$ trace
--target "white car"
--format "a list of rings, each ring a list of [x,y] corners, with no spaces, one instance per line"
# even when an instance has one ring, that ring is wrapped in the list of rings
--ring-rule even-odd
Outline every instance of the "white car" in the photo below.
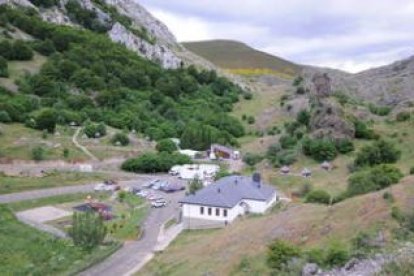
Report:
[[[136,193],[136,195],[144,198],[148,196],[149,194],[149,192],[147,191],[143,190],[141,191]]]
[[[167,205],[166,201],[162,199],[157,200],[151,202],[151,207],[155,208],[159,208],[164,207]]]
[[[98,184],[94,187],[95,192],[96,191],[110,191],[111,189],[112,188],[108,185],[106,185],[102,183]]]

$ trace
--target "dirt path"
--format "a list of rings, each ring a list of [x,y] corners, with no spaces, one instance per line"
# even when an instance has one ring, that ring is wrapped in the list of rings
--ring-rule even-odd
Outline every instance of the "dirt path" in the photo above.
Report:
[[[79,134],[81,130],[81,128],[77,128],[77,129],[72,138],[72,141],[75,145],[78,148],[87,155],[93,160],[95,161],[99,161],[99,159],[94,155],[85,147],[80,144],[77,140]]]

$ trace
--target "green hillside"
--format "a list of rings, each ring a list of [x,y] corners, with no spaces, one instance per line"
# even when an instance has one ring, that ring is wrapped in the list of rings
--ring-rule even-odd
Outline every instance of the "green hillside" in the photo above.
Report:
[[[210,61],[214,64],[222,68],[227,69],[233,73],[246,74],[261,74],[263,73],[295,75],[301,67],[284,59],[257,50],[250,47],[243,43],[229,40],[210,40],[212,41],[188,42],[182,44],[188,49],[196,54],[201,56]]]

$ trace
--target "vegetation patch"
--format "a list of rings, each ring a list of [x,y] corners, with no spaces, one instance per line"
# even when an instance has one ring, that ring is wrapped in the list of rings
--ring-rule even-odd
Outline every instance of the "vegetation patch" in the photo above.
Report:
[[[122,164],[121,168],[126,171],[138,173],[146,173],[167,172],[175,165],[181,165],[193,163],[192,162],[191,158],[185,155],[174,153],[163,152],[159,153],[147,153],[142,155],[137,158],[128,159]]]

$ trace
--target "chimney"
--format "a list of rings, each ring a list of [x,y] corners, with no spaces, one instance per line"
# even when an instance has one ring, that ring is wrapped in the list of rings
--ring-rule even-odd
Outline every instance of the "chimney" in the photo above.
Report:
[[[252,175],[252,179],[254,183],[255,184],[256,184],[259,189],[261,185],[261,177],[260,173],[256,172]]]

